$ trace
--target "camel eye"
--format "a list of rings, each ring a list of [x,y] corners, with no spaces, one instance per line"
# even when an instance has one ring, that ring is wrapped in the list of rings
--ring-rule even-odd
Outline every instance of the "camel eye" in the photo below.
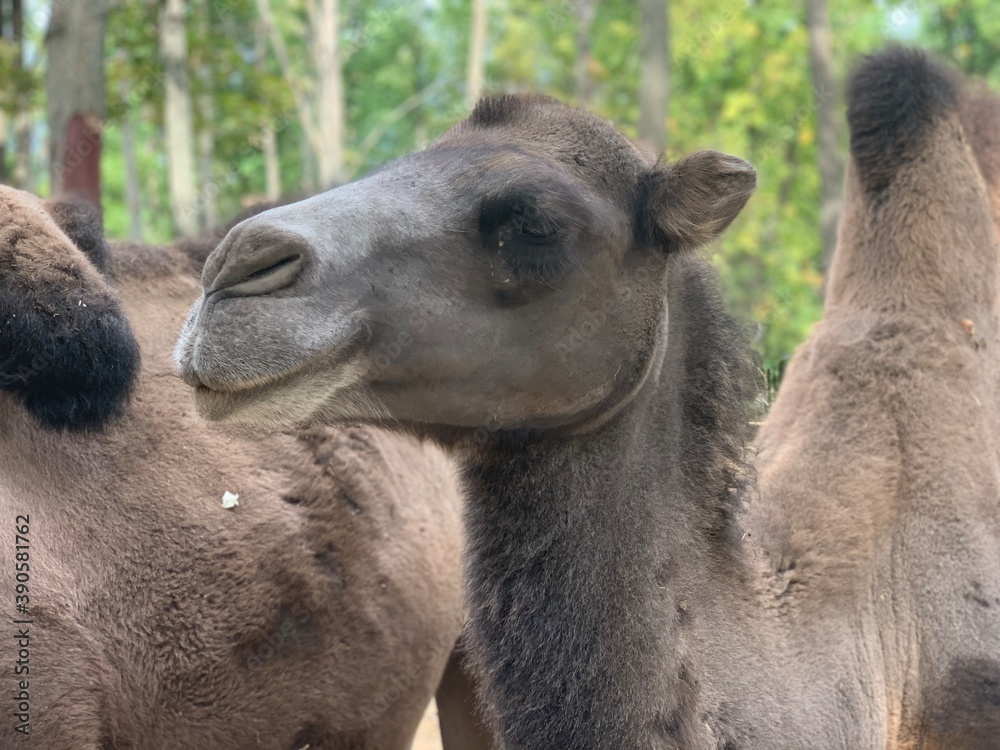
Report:
[[[512,208],[511,221],[515,231],[528,241],[533,243],[542,244],[553,242],[558,239],[559,233],[558,228],[555,223],[543,216],[535,205],[516,202]]]

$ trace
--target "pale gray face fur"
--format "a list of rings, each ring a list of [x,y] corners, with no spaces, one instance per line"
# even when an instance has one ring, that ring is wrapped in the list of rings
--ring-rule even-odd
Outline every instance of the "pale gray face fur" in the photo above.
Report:
[[[196,390],[199,411],[209,419],[274,428],[310,421],[360,421],[456,427],[553,427],[591,417],[619,400],[649,363],[641,358],[664,332],[647,321],[663,321],[666,251],[698,245],[725,229],[753,191],[754,173],[744,161],[706,151],[670,166],[653,163],[606,122],[546,98],[485,99],[475,113],[432,147],[390,164],[364,179],[301,202],[267,211],[236,226],[209,258],[203,276],[205,292],[186,322],[175,356],[180,373]]]

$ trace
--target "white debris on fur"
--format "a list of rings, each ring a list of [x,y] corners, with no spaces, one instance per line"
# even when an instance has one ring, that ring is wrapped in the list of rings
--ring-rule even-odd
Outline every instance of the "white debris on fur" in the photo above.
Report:
[[[239,505],[239,495],[228,491],[225,491],[222,497],[222,506],[226,509],[230,509]]]

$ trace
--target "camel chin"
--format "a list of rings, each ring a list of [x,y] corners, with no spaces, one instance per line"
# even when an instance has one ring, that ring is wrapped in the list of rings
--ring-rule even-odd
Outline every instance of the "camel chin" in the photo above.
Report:
[[[356,395],[354,388],[366,369],[358,360],[352,360],[333,370],[302,369],[258,384],[250,384],[246,387],[218,390],[202,385],[195,388],[195,404],[199,415],[207,420],[229,426],[261,432],[289,429],[315,422],[321,417],[326,424],[343,424],[359,421],[361,401]]]

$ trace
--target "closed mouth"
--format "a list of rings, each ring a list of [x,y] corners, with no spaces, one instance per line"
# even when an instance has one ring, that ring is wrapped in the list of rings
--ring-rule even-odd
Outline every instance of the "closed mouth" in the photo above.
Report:
[[[214,411],[221,407],[226,411],[230,411],[238,405],[259,399],[270,393],[288,388],[299,378],[305,377],[308,367],[303,367],[277,375],[252,381],[244,381],[233,384],[227,384],[223,389],[200,384],[195,387],[195,399],[200,411],[203,406],[211,405]]]
[[[299,366],[282,372],[251,379],[217,385],[207,385],[199,379],[194,388],[196,405],[203,416],[216,419],[233,412],[256,401],[263,401],[283,391],[292,389],[312,376],[342,372],[358,359],[366,340],[364,335],[355,335],[348,340],[347,344],[304,361]]]
[[[273,390],[296,379],[300,376],[325,371],[337,370],[358,356],[371,336],[371,330],[365,325],[360,325],[350,334],[344,337],[340,345],[327,349],[304,360],[294,367],[274,373],[265,374],[236,381],[208,382],[199,375],[197,371],[188,371],[183,377],[195,390],[196,396],[217,396],[225,394],[238,395],[249,395],[268,390]]]

